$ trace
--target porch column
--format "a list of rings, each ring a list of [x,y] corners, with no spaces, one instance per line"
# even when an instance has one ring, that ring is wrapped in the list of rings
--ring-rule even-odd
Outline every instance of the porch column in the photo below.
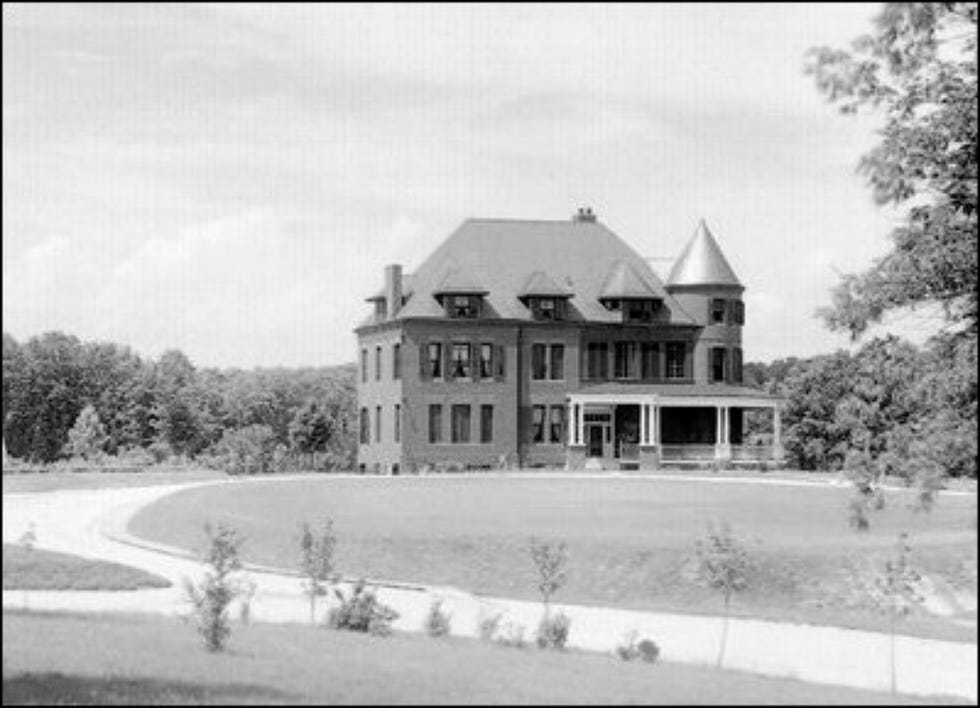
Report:
[[[640,445],[644,446],[648,445],[649,440],[648,439],[649,435],[648,431],[649,421],[649,412],[647,404],[644,403],[640,405]]]
[[[728,462],[731,456],[731,451],[728,442],[728,407],[720,405],[716,407],[716,436],[715,457],[716,461],[723,463]]]
[[[579,403],[577,406],[577,420],[576,424],[577,432],[577,443],[581,445],[584,444],[584,403]]]
[[[653,405],[651,407],[653,418],[651,433],[651,444],[660,446],[660,440],[661,436],[660,431],[660,418],[661,410],[659,405]]]
[[[773,460],[782,463],[785,455],[781,440],[781,408],[777,405],[773,407],[774,418],[773,416]]]
[[[575,406],[570,400],[567,406],[566,421],[567,419],[567,437],[569,446],[576,444],[577,438],[577,432],[576,430],[577,420],[574,414],[575,410]]]

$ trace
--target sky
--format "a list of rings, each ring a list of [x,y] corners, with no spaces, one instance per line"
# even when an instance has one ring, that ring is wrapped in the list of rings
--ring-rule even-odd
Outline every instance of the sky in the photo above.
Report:
[[[382,287],[384,265],[399,262],[409,273],[467,217],[564,219],[586,204],[664,276],[703,217],[746,287],[745,355],[747,362],[816,354],[848,346],[847,336],[829,332],[813,313],[829,301],[838,273],[860,271],[887,251],[895,217],[876,205],[855,165],[875,141],[876,117],[843,116],[819,94],[803,69],[806,49],[818,45],[842,47],[869,28],[879,5],[844,4],[496,5],[23,5],[3,3],[3,329],[19,340],[58,329],[85,340],[116,341],[150,358],[178,347],[198,366],[316,366],[352,362],[357,346],[353,329],[371,308],[363,299]],[[891,328],[905,335],[921,330],[920,321],[906,317]]]

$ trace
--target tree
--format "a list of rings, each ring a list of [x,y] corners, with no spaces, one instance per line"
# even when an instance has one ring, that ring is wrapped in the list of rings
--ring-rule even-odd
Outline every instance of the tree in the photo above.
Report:
[[[304,577],[303,588],[310,601],[310,623],[315,624],[316,601],[318,597],[326,595],[329,588],[329,584],[336,581],[334,569],[334,552],[336,544],[332,520],[327,519],[317,534],[306,521],[302,524],[300,538],[300,561],[301,571]]]
[[[275,443],[275,435],[270,427],[262,425],[251,425],[239,430],[226,430],[217,447],[221,467],[229,474],[265,474],[270,472]]]
[[[873,33],[856,38],[850,52],[823,47],[811,49],[807,71],[815,76],[818,89],[847,114],[867,109],[883,112],[885,119],[881,142],[860,160],[859,171],[867,177],[877,203],[907,207],[900,225],[892,233],[893,249],[863,273],[845,275],[833,294],[833,306],[820,311],[830,328],[848,330],[855,339],[886,313],[900,308],[934,304],[941,305],[946,324],[975,338],[977,333],[977,78],[976,49],[977,3],[944,3],[888,3],[876,19]]]
[[[567,579],[566,567],[568,559],[566,542],[556,542],[538,541],[532,537],[530,552],[538,574],[538,588],[547,614],[552,596],[563,586]]]
[[[325,411],[321,410],[315,401],[310,400],[297,410],[289,427],[289,435],[292,448],[297,452],[308,456],[310,469],[315,468],[314,459],[315,453],[325,451],[330,441],[332,430],[332,421]]]
[[[193,608],[198,630],[208,651],[217,652],[223,649],[231,633],[228,615],[228,608],[236,597],[244,593],[247,586],[235,575],[242,567],[239,555],[241,540],[234,529],[219,524],[215,530],[207,523],[204,528],[207,539],[207,547],[201,558],[208,568],[197,585],[185,579],[185,593]]]
[[[885,559],[883,570],[872,572],[870,579],[864,582],[865,592],[874,607],[889,616],[890,642],[890,676],[892,693],[897,693],[897,676],[895,656],[895,629],[897,620],[908,616],[923,600],[916,589],[922,575],[911,565],[910,559],[911,547],[908,540],[908,534],[903,532],[899,535],[894,555]]]
[[[748,552],[733,535],[729,526],[725,521],[719,527],[709,524],[707,535],[696,542],[697,576],[707,587],[721,592],[724,600],[724,609],[722,633],[717,666],[722,667],[727,640],[731,601],[733,596],[747,587],[751,564]]]
[[[104,426],[100,420],[98,414],[92,405],[87,405],[81,412],[76,420],[75,424],[68,434],[68,442],[65,450],[73,457],[81,458],[88,461],[96,459],[103,454],[108,437]]]

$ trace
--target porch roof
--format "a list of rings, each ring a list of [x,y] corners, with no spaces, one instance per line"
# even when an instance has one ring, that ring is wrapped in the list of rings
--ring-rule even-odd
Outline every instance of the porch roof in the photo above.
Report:
[[[642,398],[658,398],[663,405],[669,405],[673,402],[680,405],[701,402],[705,402],[709,399],[726,399],[726,403],[735,404],[739,401],[748,404],[760,404],[779,405],[785,402],[786,398],[755,388],[722,384],[654,384],[611,382],[606,382],[593,385],[584,385],[568,395],[572,399],[597,401],[604,398],[611,403]]]

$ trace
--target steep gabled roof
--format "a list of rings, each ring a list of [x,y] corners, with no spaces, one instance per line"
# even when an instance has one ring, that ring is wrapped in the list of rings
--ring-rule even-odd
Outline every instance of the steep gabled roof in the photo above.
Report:
[[[537,297],[554,297],[558,298],[569,297],[573,294],[568,288],[557,284],[548,274],[543,271],[538,270],[531,273],[524,285],[517,294],[518,298]]]
[[[609,271],[599,295],[599,299],[624,299],[635,298],[640,299],[663,298],[667,295],[660,283],[656,282],[655,287],[643,279],[627,262],[617,261]]]
[[[743,287],[724,255],[720,247],[712,235],[705,222],[701,219],[695,233],[673,266],[667,279],[667,287],[693,285],[718,285]]]
[[[469,219],[459,226],[413,273],[413,296],[395,318],[441,318],[446,315],[434,295],[444,287],[447,279],[452,286],[458,278],[463,285],[485,291],[484,317],[531,320],[532,315],[518,297],[535,271],[541,271],[570,291],[568,319],[599,322],[622,323],[622,313],[608,311],[599,300],[606,277],[617,262],[625,263],[655,292],[663,292],[664,308],[669,315],[666,323],[692,325],[694,321],[664,289],[662,283],[644,259],[627,244],[598,221],[541,221],[494,219]]]

